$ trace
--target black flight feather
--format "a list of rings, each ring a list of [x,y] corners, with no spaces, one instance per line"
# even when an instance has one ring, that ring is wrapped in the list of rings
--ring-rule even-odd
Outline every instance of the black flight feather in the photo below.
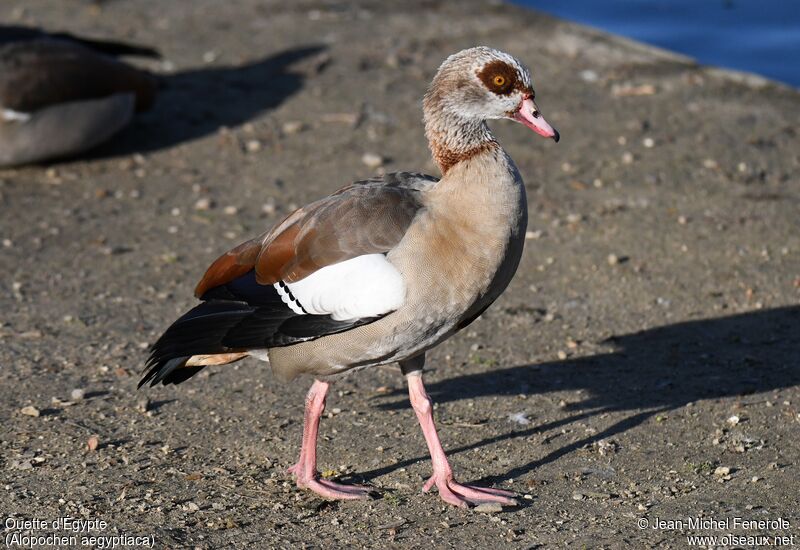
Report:
[[[201,370],[203,366],[186,367],[185,363],[191,356],[228,353],[287,346],[348,330],[375,321],[378,317],[338,321],[327,315],[298,314],[284,303],[277,291],[272,285],[260,285],[256,281],[252,271],[228,283],[211,289],[202,296],[202,303],[191,309],[174,322],[151,348],[139,387],[149,382],[151,386],[161,383],[165,385],[181,383]]]

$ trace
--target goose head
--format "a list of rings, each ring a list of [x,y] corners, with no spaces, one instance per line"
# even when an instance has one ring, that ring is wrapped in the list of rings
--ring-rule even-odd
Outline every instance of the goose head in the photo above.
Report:
[[[453,54],[442,63],[425,96],[424,107],[426,127],[434,133],[446,131],[446,127],[455,128],[468,128],[483,124],[486,119],[511,119],[524,125],[540,135],[559,141],[559,133],[545,120],[534,101],[535,95],[530,71],[518,60],[509,54],[487,47],[474,47]]]

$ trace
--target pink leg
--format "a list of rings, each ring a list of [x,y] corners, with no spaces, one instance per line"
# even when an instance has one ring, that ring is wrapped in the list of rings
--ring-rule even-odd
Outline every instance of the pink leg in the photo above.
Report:
[[[333,499],[353,499],[366,498],[371,490],[367,487],[351,486],[339,484],[319,478],[319,473],[316,467],[316,444],[320,419],[325,407],[326,394],[329,388],[329,383],[315,380],[306,398],[303,435],[300,456],[297,464],[288,469],[288,472],[295,474],[297,486],[304,489],[308,489],[326,498]]]
[[[424,492],[429,491],[433,485],[437,486],[441,499],[455,506],[466,507],[470,504],[493,502],[510,505],[517,504],[513,497],[514,493],[498,489],[474,487],[460,484],[454,480],[452,471],[438,436],[433,419],[432,408],[432,402],[425,390],[420,372],[415,372],[407,376],[411,404],[419,420],[432,460],[433,474],[422,488]]]

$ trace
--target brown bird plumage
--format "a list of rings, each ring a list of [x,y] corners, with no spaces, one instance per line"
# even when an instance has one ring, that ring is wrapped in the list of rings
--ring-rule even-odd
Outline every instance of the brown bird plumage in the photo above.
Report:
[[[316,378],[308,395],[301,458],[292,469],[298,485],[330,498],[362,498],[369,489],[342,485],[318,478],[315,443],[329,381],[352,369],[398,362],[408,380],[410,400],[418,417],[433,460],[433,473],[423,490],[436,486],[443,500],[458,506],[484,502],[513,503],[512,492],[466,486],[455,481],[433,424],[432,407],[420,378],[426,351],[470,323],[496,299],[508,285],[520,261],[527,219],[525,188],[517,168],[489,131],[485,119],[508,118],[520,122],[540,134],[558,140],[558,133],[544,120],[534,102],[530,73],[512,56],[487,48],[472,48],[447,58],[435,76],[424,102],[426,136],[443,176],[441,180],[420,174],[396,173],[355,184],[297,210],[266,233],[231,250],[213,263],[195,290],[202,303],[177,320],[154,345],[141,384],[180,383],[206,366],[238,360],[248,355],[269,361],[273,372],[286,381],[306,372]]]
[[[83,39],[66,34],[48,34],[40,30],[17,27],[0,27],[0,143],[0,165],[12,165],[43,161],[84,151],[106,140],[129,122],[134,112],[148,110],[154,102],[157,86],[156,78],[147,72],[117,60],[114,55],[158,55],[155,51],[143,47],[116,42],[106,42]]]
[[[268,285],[280,281],[295,282],[326,266],[366,254],[386,253],[399,243],[421,204],[418,190],[399,186],[400,178],[394,173],[384,178],[369,180],[348,186],[329,196],[294,211],[270,231],[233,249],[216,260],[209,268],[195,290],[195,296],[200,297],[211,288],[225,284],[254,268],[258,283]]]

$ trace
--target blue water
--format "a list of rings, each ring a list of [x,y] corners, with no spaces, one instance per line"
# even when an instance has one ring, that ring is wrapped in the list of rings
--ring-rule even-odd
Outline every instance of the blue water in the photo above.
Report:
[[[563,18],[605,30],[687,55],[706,65],[714,65],[751,72],[795,86],[800,88],[800,0],[515,0],[520,4]]]

